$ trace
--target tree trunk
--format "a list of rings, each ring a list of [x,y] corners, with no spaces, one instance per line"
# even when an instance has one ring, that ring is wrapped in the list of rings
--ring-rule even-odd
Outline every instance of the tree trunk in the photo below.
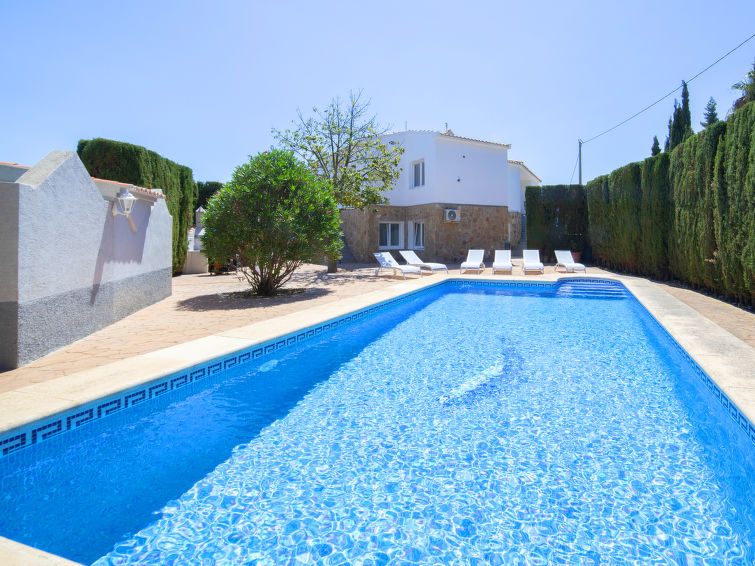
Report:
[[[336,273],[337,271],[338,263],[338,259],[336,258],[327,257],[327,273]]]

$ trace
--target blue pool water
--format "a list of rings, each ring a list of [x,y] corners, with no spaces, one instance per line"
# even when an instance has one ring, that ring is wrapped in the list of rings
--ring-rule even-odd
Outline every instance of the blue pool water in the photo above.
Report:
[[[616,286],[598,292],[567,285],[559,289],[467,286],[453,282],[433,288],[358,323],[225,372],[178,395],[167,395],[0,459],[0,535],[82,562],[102,564],[454,564],[755,564],[755,461],[752,444],[702,385],[693,368],[639,304]]]

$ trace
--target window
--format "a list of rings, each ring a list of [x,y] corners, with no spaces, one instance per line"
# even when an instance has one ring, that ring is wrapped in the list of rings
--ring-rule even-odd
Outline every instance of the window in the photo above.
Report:
[[[410,227],[410,248],[415,249],[424,249],[424,223],[418,222],[413,222]]]
[[[395,222],[381,222],[379,225],[379,248],[384,249],[400,249],[403,245],[403,236],[401,227],[401,223]]]
[[[412,164],[413,175],[412,184],[412,188],[420,187],[425,185],[425,164],[423,159]]]

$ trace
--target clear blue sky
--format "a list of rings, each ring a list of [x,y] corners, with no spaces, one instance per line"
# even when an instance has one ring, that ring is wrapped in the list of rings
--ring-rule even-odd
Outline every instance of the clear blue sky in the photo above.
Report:
[[[588,139],[633,114],[678,86],[755,32],[755,1],[640,1],[417,2],[385,0],[370,2],[217,0],[213,1],[1,1],[3,84],[0,93],[0,160],[32,165],[53,149],[74,149],[80,138],[104,137],[142,145],[192,169],[196,180],[228,181],[235,167],[273,144],[270,128],[288,128],[298,109],[305,111],[362,88],[380,123],[393,128],[444,130],[445,122],[458,135],[512,144],[509,158],[523,161],[548,184],[569,183],[575,162],[578,138]],[[633,121],[583,147],[583,181],[649,155],[653,134],[664,144],[673,96]],[[755,59],[755,38],[689,85],[693,124],[697,132],[709,96],[715,97],[722,118],[738,94],[729,87],[743,78]]]

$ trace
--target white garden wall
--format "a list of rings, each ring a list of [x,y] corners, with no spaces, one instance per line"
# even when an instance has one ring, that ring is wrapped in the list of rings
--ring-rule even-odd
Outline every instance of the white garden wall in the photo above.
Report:
[[[137,199],[130,215],[137,229],[133,232],[125,216],[111,216],[111,199],[123,185],[99,181],[95,184],[75,152],[53,151],[35,166],[18,175],[19,168],[7,166],[0,170],[0,276],[0,368],[7,369],[17,367],[84,336],[171,294],[171,219],[163,196],[158,192],[135,188],[130,191]]]

